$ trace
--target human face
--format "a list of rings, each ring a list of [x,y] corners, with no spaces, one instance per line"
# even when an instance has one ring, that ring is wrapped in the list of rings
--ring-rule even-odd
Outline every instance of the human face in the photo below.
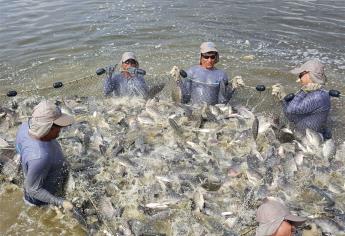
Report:
[[[46,135],[41,139],[44,141],[49,141],[57,138],[57,136],[58,138],[62,127],[57,125],[53,124],[50,130],[47,135]]]
[[[310,77],[310,75],[308,71],[304,71],[300,73],[299,76],[299,81],[303,86],[313,82]]]
[[[137,61],[133,59],[130,59],[122,63],[122,66],[124,70],[126,70],[130,67],[138,67],[138,65]]]
[[[201,54],[201,66],[207,69],[212,69],[216,63],[216,59],[217,57],[216,53],[204,53],[206,54]]]
[[[293,236],[294,234],[294,226],[290,223],[288,222],[290,221],[283,221],[281,225],[280,225],[278,229],[272,236]]]

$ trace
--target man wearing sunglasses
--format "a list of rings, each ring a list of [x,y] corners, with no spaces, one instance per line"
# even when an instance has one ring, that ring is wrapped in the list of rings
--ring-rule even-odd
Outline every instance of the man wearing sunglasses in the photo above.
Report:
[[[323,134],[324,138],[327,139],[331,138],[331,132],[326,126],[329,113],[331,106],[330,97],[328,91],[323,90],[322,88],[326,81],[326,77],[324,73],[324,65],[321,64],[319,60],[315,59],[306,62],[300,66],[290,71],[300,77],[296,82],[300,82],[302,86],[300,91],[293,96],[288,95],[283,101],[283,111],[290,122],[293,122],[296,127],[296,131],[301,134],[305,134],[305,130],[308,128]]]
[[[208,104],[213,105],[219,103],[227,103],[230,99],[232,95],[233,91],[231,86],[228,81],[228,75],[222,70],[216,68],[215,65],[219,60],[219,54],[217,48],[213,42],[203,42],[200,47],[200,58],[199,65],[194,66],[187,70],[188,77],[181,81],[180,85],[182,93],[182,102],[185,103],[191,102],[192,104],[196,104],[205,102]]]
[[[16,147],[17,151],[20,155],[22,168],[24,175],[24,200],[28,205],[35,206],[41,206],[51,204],[62,207],[67,210],[71,210],[73,205],[62,197],[64,185],[67,179],[68,175],[67,163],[65,159],[60,145],[56,140],[62,128],[70,125],[74,122],[74,118],[66,114],[63,114],[59,108],[53,103],[49,101],[41,101],[33,110],[32,116],[28,122],[24,122],[20,127],[17,133],[16,140]]]
[[[140,73],[139,71],[144,71],[139,69],[139,63],[134,53],[132,52],[125,52],[122,56],[120,63],[120,73],[115,73],[114,74],[112,70],[108,75],[104,82],[104,94],[107,96],[113,95],[114,96],[137,96],[145,98],[148,94],[148,88],[145,82],[144,77],[144,73]]]

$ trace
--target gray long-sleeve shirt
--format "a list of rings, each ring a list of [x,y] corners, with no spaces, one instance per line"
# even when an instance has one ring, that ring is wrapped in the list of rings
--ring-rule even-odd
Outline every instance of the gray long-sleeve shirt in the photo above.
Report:
[[[58,205],[62,205],[64,199],[59,196],[63,191],[64,184],[68,176],[67,165],[60,146],[57,140],[43,141],[38,140],[31,137],[28,132],[29,128],[28,123],[23,123],[18,130],[16,138],[16,146],[21,158],[21,163],[24,175],[24,185],[25,199],[31,203],[37,205],[51,204]]]
[[[206,69],[199,65],[197,65],[192,67],[187,70],[188,78],[182,80],[181,91],[182,89],[183,101],[184,103],[188,103],[189,101],[194,104],[205,102],[212,105],[219,103],[227,103],[230,99],[232,95],[233,91],[231,87],[228,83],[228,77],[226,73],[222,70],[214,68],[215,69]]]
[[[322,133],[326,125],[327,120],[331,105],[330,101],[330,97],[327,91],[321,90],[317,90],[310,92],[305,92],[301,89],[290,102],[283,101],[283,110],[285,114],[289,121],[294,123],[298,132],[304,134],[306,129],[308,128],[318,132]]]
[[[107,78],[105,79],[103,87],[104,87],[104,94],[107,96],[111,95],[120,96],[139,96],[144,98],[147,97],[148,93],[148,87],[145,82],[144,77],[139,75],[135,76],[133,76],[130,78],[126,78],[123,73],[117,74],[114,73]]]

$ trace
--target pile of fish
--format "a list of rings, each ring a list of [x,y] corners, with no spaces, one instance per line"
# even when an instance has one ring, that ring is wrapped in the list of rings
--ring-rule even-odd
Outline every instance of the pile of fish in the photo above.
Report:
[[[265,197],[272,197],[284,201],[293,212],[299,215],[308,217],[307,223],[301,228],[297,229],[298,235],[344,235],[345,219],[345,169],[344,164],[345,144],[337,145],[331,140],[324,141],[318,133],[308,130],[305,137],[297,140],[289,129],[276,123],[273,118],[262,114],[255,114],[245,107],[219,104],[214,106],[204,104],[192,106],[155,98],[147,100],[136,98],[109,98],[99,99],[88,97],[76,97],[72,98],[56,98],[63,112],[75,115],[76,123],[62,131],[58,139],[70,164],[70,175],[66,187],[66,198],[72,201],[75,206],[74,215],[90,235],[254,235],[257,225],[254,213]],[[16,131],[20,122],[25,121],[41,98],[33,97],[24,99],[18,99],[1,108],[0,119],[1,185],[8,181],[20,184],[15,170],[16,166],[15,153],[13,146]]]

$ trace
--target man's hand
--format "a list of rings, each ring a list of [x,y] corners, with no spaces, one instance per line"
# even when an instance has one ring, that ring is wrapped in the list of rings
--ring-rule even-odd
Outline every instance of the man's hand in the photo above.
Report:
[[[181,79],[180,74],[180,70],[177,66],[173,66],[173,67],[169,73],[176,81],[180,81]]]
[[[113,66],[111,65],[106,68],[106,72],[109,78],[110,77],[111,77],[115,70],[117,65]]]
[[[277,97],[280,100],[282,100],[286,95],[284,88],[281,84],[278,83],[272,86],[272,95]]]
[[[73,209],[73,204],[70,202],[66,200],[64,200],[62,206],[64,209],[65,210],[69,211]]]
[[[232,80],[232,88],[235,89],[239,87],[241,87],[245,86],[245,84],[241,76],[235,76]]]

